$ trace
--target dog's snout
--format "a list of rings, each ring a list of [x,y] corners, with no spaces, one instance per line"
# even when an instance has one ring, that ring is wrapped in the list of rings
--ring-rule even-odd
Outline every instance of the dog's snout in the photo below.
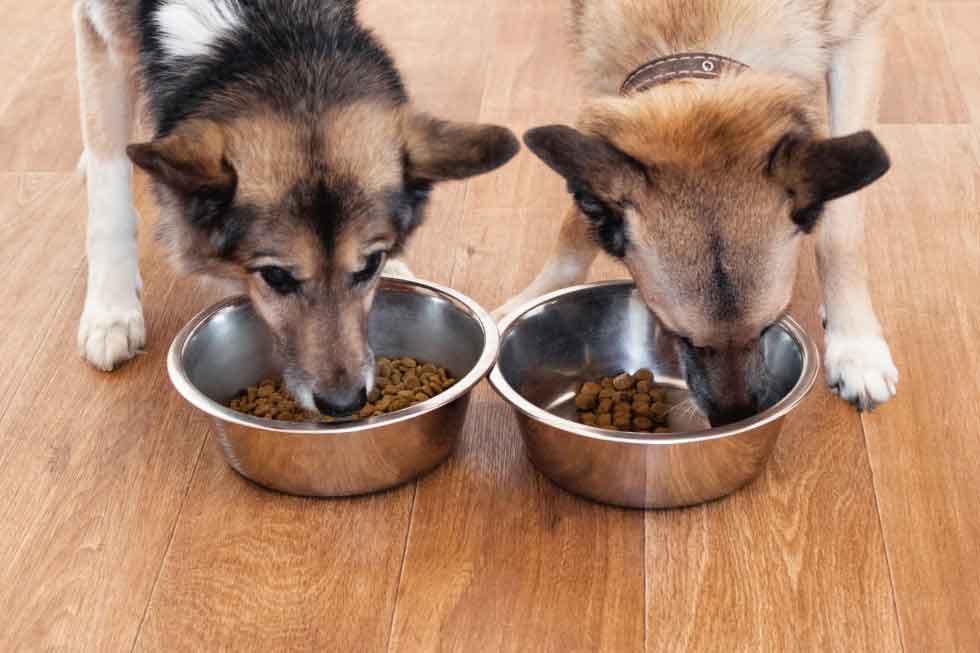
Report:
[[[367,391],[366,387],[361,387],[356,393],[353,400],[349,399],[340,399],[332,398],[319,394],[314,394],[314,402],[317,408],[322,414],[334,417],[345,416],[350,415],[361,409],[367,403]]]
[[[744,405],[729,406],[722,408],[716,408],[710,412],[709,417],[710,424],[715,428],[735,423],[751,417],[757,413],[757,406],[746,404]]]

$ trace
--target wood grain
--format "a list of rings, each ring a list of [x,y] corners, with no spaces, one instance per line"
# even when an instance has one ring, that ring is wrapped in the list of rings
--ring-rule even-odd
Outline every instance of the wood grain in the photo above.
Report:
[[[805,404],[788,419],[763,478],[726,500],[680,512],[648,513],[646,524],[647,542],[648,651],[897,651],[901,649],[888,571],[859,416],[819,384]],[[820,298],[812,254],[808,252],[791,311],[811,334],[821,333],[816,308]]]
[[[176,329],[218,295],[190,281],[175,279],[148,232],[155,212],[141,178],[137,195],[144,228],[141,238],[149,343],[147,353],[112,376],[90,371],[75,354],[74,328],[83,300],[83,183],[70,173],[80,151],[69,0],[0,1],[6,31],[0,57],[0,362],[0,650],[143,651],[199,650],[436,651],[980,651],[980,501],[980,411],[977,407],[980,347],[980,2],[901,0],[889,31],[889,72],[878,131],[893,156],[894,170],[869,196],[869,238],[875,299],[902,373],[899,398],[872,415],[858,416],[820,387],[790,420],[764,478],[729,499],[685,511],[640,513],[599,506],[565,494],[536,473],[526,460],[513,416],[486,385],[478,388],[457,456],[415,486],[356,500],[314,501],[272,495],[241,479],[224,464],[205,420],[179,400],[166,378],[163,356]],[[581,98],[564,31],[563,3],[546,0],[483,2],[363,0],[363,15],[395,53],[417,108],[446,118],[504,123],[519,133],[534,125],[573,121]],[[421,276],[457,287],[491,308],[527,284],[552,246],[568,201],[563,182],[525,151],[499,173],[437,189],[428,222],[413,243],[408,260]],[[808,253],[792,311],[818,336],[816,282]],[[620,266],[602,257],[590,278],[622,277]]]
[[[901,399],[864,419],[906,650],[980,651],[980,614],[975,604],[980,591],[980,495],[977,490],[980,473],[980,410],[977,403],[977,381],[980,377],[980,154],[976,127],[919,126],[911,128],[882,128],[882,134],[898,164],[875,198],[868,233],[880,234],[873,273],[882,313],[902,377]]]

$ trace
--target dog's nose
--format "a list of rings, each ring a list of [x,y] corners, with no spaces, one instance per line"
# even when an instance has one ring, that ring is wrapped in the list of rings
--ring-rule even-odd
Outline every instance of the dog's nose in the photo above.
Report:
[[[352,402],[339,403],[319,394],[314,394],[314,401],[318,410],[324,415],[335,417],[346,416],[350,415],[361,409],[367,403],[367,390],[363,386],[355,395],[356,399]]]

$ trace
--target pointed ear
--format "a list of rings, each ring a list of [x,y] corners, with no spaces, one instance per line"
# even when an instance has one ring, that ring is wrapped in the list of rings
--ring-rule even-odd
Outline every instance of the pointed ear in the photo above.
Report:
[[[823,204],[860,190],[882,177],[890,169],[890,160],[882,145],[870,131],[863,131],[847,136],[816,141],[795,135],[788,135],[779,142],[770,156],[769,173],[787,189],[795,204],[793,219],[805,231],[811,231],[818,220]]]
[[[216,123],[206,120],[194,120],[180,126],[170,134],[148,143],[130,145],[126,151],[133,163],[176,192],[185,196],[223,194],[234,190],[236,179],[235,171],[224,157],[225,145],[223,132]]]
[[[499,126],[443,121],[421,113],[410,113],[405,119],[403,126],[406,149],[408,175],[415,180],[430,182],[468,178],[491,171],[505,164],[517,154],[520,148],[519,143],[511,131]]]
[[[632,173],[638,164],[626,154],[601,137],[585,134],[565,125],[552,125],[529,130],[523,138],[530,150],[552,169],[567,180],[574,187],[585,186],[597,193],[609,192],[624,175]]]

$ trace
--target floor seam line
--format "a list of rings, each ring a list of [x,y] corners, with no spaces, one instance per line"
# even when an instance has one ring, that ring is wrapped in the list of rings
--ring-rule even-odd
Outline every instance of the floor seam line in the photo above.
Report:
[[[859,422],[861,426],[861,432],[865,447],[865,457],[871,479],[872,491],[881,540],[885,558],[891,592],[892,606],[896,621],[900,649],[904,653],[906,649],[897,598],[893,567],[886,536],[878,490],[878,484],[871,458],[870,444],[864,416],[859,416]]]
[[[388,629],[386,649],[387,653],[391,651],[393,634],[398,608],[401,585],[407,563],[407,556],[414,519],[415,508],[419,491],[420,481],[415,481],[411,504],[409,511],[409,516],[404,543],[401,562],[395,586],[395,594]]]
[[[193,468],[176,514],[167,544],[161,556],[160,563],[148,596],[145,608],[138,625],[130,652],[135,651],[141,637],[163,569],[171,549],[190,493],[193,486],[203,457],[203,453],[209,439],[207,429],[203,436]]]

